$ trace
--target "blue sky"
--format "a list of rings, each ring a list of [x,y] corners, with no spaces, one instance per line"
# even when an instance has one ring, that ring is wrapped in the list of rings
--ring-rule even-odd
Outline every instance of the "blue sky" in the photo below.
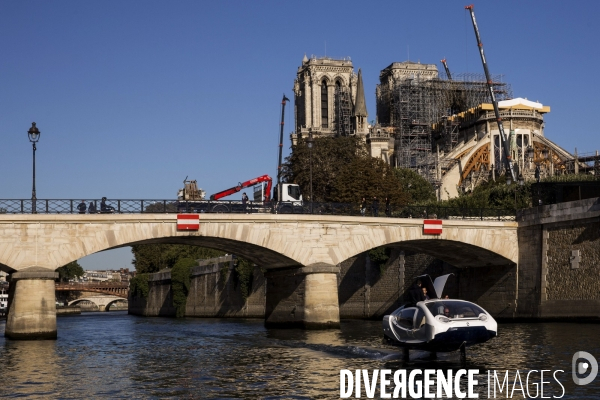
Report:
[[[356,71],[362,69],[370,121],[375,119],[375,89],[380,71],[392,62],[408,60],[440,64],[439,59],[446,58],[452,72],[483,72],[471,23],[463,2],[451,1],[327,1],[286,2],[282,1],[0,1],[0,171],[0,198],[29,198],[31,194],[31,147],[26,133],[34,120],[42,133],[37,152],[37,198],[173,199],[187,175],[210,194],[262,174],[275,176],[281,99],[283,93],[293,100],[293,81],[304,54],[337,58],[351,57]],[[542,102],[553,110],[546,116],[546,136],[569,151],[590,152],[600,149],[595,109],[600,86],[596,71],[600,61],[598,49],[600,2],[516,1],[489,2],[475,1],[475,11],[491,73],[502,73],[512,86],[514,95]],[[127,248],[88,257],[81,262],[87,269],[129,267],[130,254]],[[286,108],[286,152],[293,123],[293,102]]]

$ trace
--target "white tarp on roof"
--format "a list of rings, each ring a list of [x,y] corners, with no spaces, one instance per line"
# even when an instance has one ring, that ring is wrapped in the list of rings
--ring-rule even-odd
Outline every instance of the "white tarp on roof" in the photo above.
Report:
[[[543,107],[542,103],[530,101],[526,99],[520,98],[515,98],[515,99],[500,101],[498,103],[498,107],[501,108],[509,108],[514,107],[520,105],[537,109],[542,109]]]

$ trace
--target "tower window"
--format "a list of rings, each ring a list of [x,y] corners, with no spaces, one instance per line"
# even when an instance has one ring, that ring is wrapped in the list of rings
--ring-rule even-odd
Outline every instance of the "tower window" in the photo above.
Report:
[[[322,128],[328,128],[328,97],[327,84],[326,80],[322,80],[321,91],[321,110]]]

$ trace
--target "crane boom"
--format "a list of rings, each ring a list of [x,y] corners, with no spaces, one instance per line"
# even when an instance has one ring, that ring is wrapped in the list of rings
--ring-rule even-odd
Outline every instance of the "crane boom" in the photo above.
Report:
[[[505,159],[506,167],[510,174],[513,182],[516,182],[516,178],[512,159],[509,148],[508,139],[506,136],[500,115],[497,101],[494,94],[492,82],[485,57],[482,43],[480,37],[479,31],[476,23],[473,4],[464,7],[469,10],[475,33],[481,58],[486,78],[487,85],[492,102],[501,138]]]
[[[268,175],[264,175],[244,182],[239,183],[233,187],[214,194],[210,196],[210,201],[218,200],[222,198],[236,193],[240,191],[244,188],[250,187],[263,182],[267,182],[267,186],[265,190],[265,201],[270,201],[270,194],[272,186],[272,178]]]
[[[448,78],[448,80],[452,80],[451,74],[449,69],[445,58],[441,60],[441,62],[443,65]]]

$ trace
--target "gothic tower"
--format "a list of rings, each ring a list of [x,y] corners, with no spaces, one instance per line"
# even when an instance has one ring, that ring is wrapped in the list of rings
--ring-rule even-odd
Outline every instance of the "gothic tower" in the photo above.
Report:
[[[315,137],[330,136],[346,136],[358,134],[363,136],[368,134],[366,105],[364,95],[361,72],[357,76],[353,71],[353,65],[349,58],[338,60],[326,57],[318,58],[313,56],[309,59],[305,55],[299,68],[294,84],[295,102],[295,132],[292,136],[292,143],[296,144],[297,138],[301,136],[308,136],[309,130]]]

